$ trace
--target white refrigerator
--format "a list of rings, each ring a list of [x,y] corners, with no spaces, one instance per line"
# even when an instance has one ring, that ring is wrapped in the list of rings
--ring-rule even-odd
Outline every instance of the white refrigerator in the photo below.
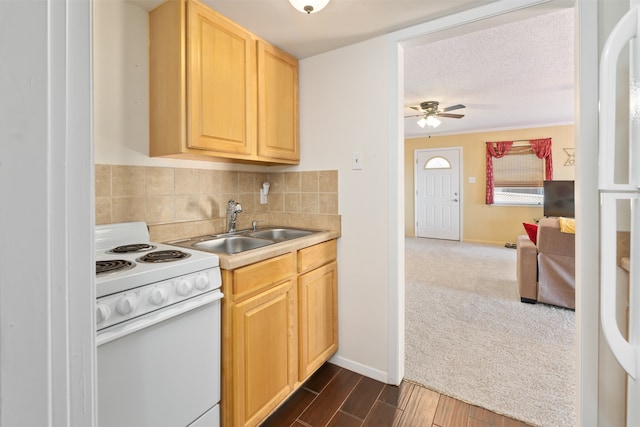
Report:
[[[619,406],[625,414],[609,415],[605,407],[600,410],[598,425],[606,425],[608,419],[627,426],[640,426],[640,200],[640,0],[631,0],[623,17],[616,22],[602,47],[599,74],[598,185],[600,212],[599,282],[600,292],[600,323],[605,342],[619,367],[610,368],[616,377],[615,369],[622,368],[622,380],[618,380]],[[630,237],[629,271],[620,267],[620,241],[627,232]],[[600,366],[607,358],[604,353],[600,357]]]

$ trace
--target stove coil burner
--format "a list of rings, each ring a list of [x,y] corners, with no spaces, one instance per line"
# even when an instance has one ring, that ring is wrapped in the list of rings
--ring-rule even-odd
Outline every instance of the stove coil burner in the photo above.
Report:
[[[119,254],[128,253],[143,252],[155,249],[157,247],[150,244],[142,243],[137,244],[129,244],[116,247],[106,252],[109,253],[121,253]]]
[[[187,258],[192,255],[178,250],[161,250],[159,251],[152,252],[136,259],[136,261],[140,262],[149,263],[159,263],[176,261]]]
[[[128,270],[134,267],[135,265],[134,263],[126,260],[115,259],[115,260],[96,261],[96,275],[102,275],[109,274]]]

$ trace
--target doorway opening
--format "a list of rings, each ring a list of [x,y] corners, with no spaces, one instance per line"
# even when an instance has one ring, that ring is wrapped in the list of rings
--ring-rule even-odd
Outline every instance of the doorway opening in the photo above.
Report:
[[[412,221],[405,221],[409,224],[415,224],[415,235],[419,236],[418,230],[420,223],[418,211],[420,209],[418,205],[418,199],[417,195],[419,182],[417,177],[419,168],[416,166],[416,170],[414,174],[415,184],[416,185],[415,189],[409,188],[405,189],[405,198],[407,201],[416,199],[415,205],[412,210],[411,207],[406,206],[405,216],[408,220],[408,213],[413,211],[415,213],[415,217],[410,219]],[[505,18],[507,15],[510,16],[510,20],[515,21],[523,19],[522,17],[518,15],[513,12],[503,14],[502,18]],[[461,24],[461,27],[463,27],[470,32],[477,30],[477,21],[476,21],[466,29],[466,24]],[[474,172],[473,175],[475,176],[472,178],[480,177],[479,184],[482,185],[482,175],[479,175]],[[434,36],[434,39],[440,40],[444,38],[444,37],[441,33],[438,37]],[[435,150],[442,148],[432,144],[428,146],[431,147]],[[416,41],[408,42],[413,46],[415,46]],[[478,144],[483,146],[485,144],[480,144],[484,141],[479,141]],[[481,152],[480,159],[485,159]],[[401,258],[400,262],[404,262],[406,260]],[[408,157],[405,151],[405,159]],[[407,166],[407,161],[405,160],[405,167]],[[457,31],[462,31],[459,27]],[[456,103],[461,100],[456,99]],[[406,288],[401,291],[406,292]],[[515,268],[513,273],[515,277]],[[454,340],[457,338],[453,337],[451,338]],[[462,240],[461,236],[458,240]],[[407,327],[411,326],[407,324]],[[416,164],[414,162],[414,167]],[[405,173],[405,177],[407,176]],[[435,181],[435,177],[433,180]]]

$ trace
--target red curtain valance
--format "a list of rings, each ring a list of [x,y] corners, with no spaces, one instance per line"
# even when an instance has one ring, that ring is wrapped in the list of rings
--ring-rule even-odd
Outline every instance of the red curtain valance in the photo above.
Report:
[[[511,149],[513,145],[513,141],[503,141],[499,142],[486,142],[486,204],[494,204],[494,175],[492,158],[500,158],[505,156]],[[552,150],[552,138],[546,138],[544,139],[536,139],[528,141],[531,148],[538,158],[545,160],[545,180],[553,180]]]
[[[545,180],[553,180],[552,148],[552,142],[551,138],[542,139],[530,140],[529,143],[533,151],[539,159],[544,159],[545,163]]]

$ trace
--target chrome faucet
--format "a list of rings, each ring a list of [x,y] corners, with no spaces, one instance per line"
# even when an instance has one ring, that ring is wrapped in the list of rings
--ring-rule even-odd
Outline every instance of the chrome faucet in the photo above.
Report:
[[[227,223],[227,233],[231,233],[236,231],[236,225],[237,215],[242,212],[242,208],[240,204],[235,202],[234,200],[229,200],[227,206],[227,213],[226,217]]]

